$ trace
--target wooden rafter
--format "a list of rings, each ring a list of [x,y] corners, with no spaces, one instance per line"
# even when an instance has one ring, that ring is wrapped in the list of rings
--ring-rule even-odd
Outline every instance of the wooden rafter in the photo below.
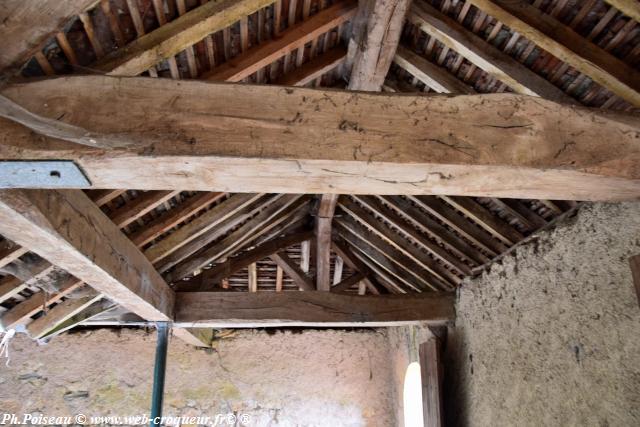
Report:
[[[489,261],[489,257],[482,253],[471,248],[468,242],[458,237],[458,235],[452,233],[444,226],[406,199],[396,196],[381,196],[381,199],[392,209],[402,216],[409,223],[422,232],[439,242],[446,250],[459,257],[465,259],[465,258],[476,264],[483,264]]]
[[[436,285],[436,289],[447,289],[447,282],[458,283],[460,280],[454,271],[449,270],[429,256],[419,248],[415,246],[412,242],[407,240],[386,225],[384,225],[375,218],[374,213],[351,200],[341,199],[340,203],[340,207],[352,217],[360,223],[371,230],[381,239],[401,252],[407,257],[411,259],[414,264],[418,264],[432,275],[432,280]]]
[[[391,240],[397,237],[391,233],[382,235],[380,229],[368,229],[361,223],[349,217],[343,217],[336,220],[336,230],[343,240],[349,243],[355,256],[360,253],[372,262],[364,261],[362,257],[358,257],[379,275],[381,270],[386,271],[387,282],[392,282],[395,289],[390,292],[421,292],[427,290],[432,291],[452,288],[445,279],[441,277],[435,272],[427,267],[434,267],[440,271],[445,271],[441,265],[434,262],[416,248],[412,248],[409,243],[399,240]],[[373,266],[371,262],[377,266]]]
[[[204,248],[175,266],[174,269],[165,274],[168,282],[175,282],[191,274],[209,264],[231,254],[246,244],[256,239],[287,219],[292,211],[302,204],[307,203],[308,200],[301,195],[282,195],[248,221],[221,240],[216,242],[212,245]]]
[[[341,281],[337,284],[331,287],[331,292],[341,293],[347,290],[363,281],[365,275],[359,272],[357,272]]]
[[[251,194],[247,193],[234,195],[195,219],[185,226],[180,228],[165,238],[154,244],[145,250],[144,254],[152,263],[156,264],[160,261],[176,251],[193,242],[213,229],[234,216],[243,209],[252,204],[265,195],[261,194]],[[200,246],[200,243],[195,243],[196,247]],[[198,249],[194,249],[193,251],[189,250],[189,254]]]
[[[434,323],[443,323],[454,319],[453,294],[430,294],[410,296],[354,296],[325,292],[309,291],[311,292],[252,293],[190,292],[177,294],[176,309],[176,322],[180,323],[210,327],[257,327],[273,325],[306,326],[384,326],[405,324],[423,321]]]
[[[255,46],[243,54],[226,62],[208,73],[203,74],[202,78],[220,81],[238,82],[295,50],[303,47],[308,43],[316,39],[321,35],[351,19],[356,13],[356,2],[352,0],[343,0],[317,13],[307,20],[297,24],[282,32],[277,39],[270,42]]]
[[[165,59],[171,58],[209,35],[225,28],[238,21],[241,17],[249,15],[273,2],[273,0],[224,0],[208,2],[188,12],[171,22],[164,24],[161,20],[161,27],[129,43],[125,49],[118,49],[98,63],[95,68],[117,76],[137,76]]]
[[[343,244],[342,242],[333,240],[331,243],[331,247],[338,256],[341,262],[346,263],[350,268],[363,275],[361,280],[365,282],[368,288],[373,289],[377,289],[377,285],[375,283],[375,279],[373,279],[371,272],[359,259],[355,257],[347,245]],[[340,284],[341,280],[334,280],[334,285]]]
[[[111,221],[80,191],[66,190],[54,191],[32,190],[3,190],[0,194],[1,233],[17,241],[105,294],[130,310],[150,320],[169,320],[173,309],[173,293],[152,266]]]
[[[138,246],[142,246],[146,244],[204,209],[221,198],[225,196],[225,193],[215,192],[205,192],[191,198],[177,208],[168,212],[149,223],[145,224],[145,226],[130,236],[131,241]]]
[[[612,200],[638,197],[640,173],[634,166],[640,157],[640,143],[633,138],[639,128],[637,116],[561,105],[549,101],[508,94],[440,98],[255,86],[232,85],[139,78],[134,81],[100,77],[71,77],[11,86],[2,91],[5,96],[18,100],[33,113],[72,120],[71,124],[94,133],[95,138],[114,133],[131,140],[135,148],[114,148],[105,152],[95,148],[56,142],[43,148],[40,137],[21,126],[4,120],[0,124],[4,143],[0,147],[0,154],[5,160],[41,159],[72,160],[81,166],[94,186],[153,189],[269,191],[307,193],[443,194],[577,200]],[[166,132],[166,117],[169,111],[175,118]],[[145,147],[154,146],[152,154]]]
[[[431,215],[437,218],[445,224],[455,230],[461,235],[476,245],[491,256],[495,256],[508,248],[505,245],[491,237],[488,233],[465,220],[464,218],[448,205],[438,198],[426,196],[415,197],[409,196],[411,200],[426,211]]]
[[[471,268],[454,255],[448,252],[437,244],[427,239],[417,231],[413,225],[405,221],[397,212],[381,203],[380,199],[372,197],[355,196],[355,200],[373,212],[376,216],[385,220],[408,239],[412,243],[429,253],[449,268],[463,275],[467,275],[471,274]]]
[[[430,88],[437,92],[442,93],[474,94],[476,91],[443,68],[434,64],[408,49],[400,45],[394,58],[394,62],[417,78]]]
[[[596,82],[633,105],[640,106],[640,77],[637,72],[628,65],[556,20],[524,0],[468,0],[469,2],[555,56],[591,78]]]
[[[111,214],[110,219],[120,228],[126,227],[164,203],[176,196],[181,192],[177,191],[153,191],[142,194],[132,202],[126,204]]]
[[[605,2],[609,4],[631,18],[640,23],[640,5],[637,0],[605,0]]]
[[[11,263],[25,254],[25,253],[29,251],[12,242],[5,239],[0,245],[0,268],[1,268]]]
[[[516,92],[521,94],[538,96],[558,102],[575,103],[571,97],[567,95],[560,89],[540,76],[464,27],[455,20],[442,13],[424,1],[419,0],[411,6],[411,12],[408,19],[428,34],[437,39],[450,49],[455,51],[489,74],[508,85]],[[453,93],[469,93],[467,85],[461,82],[456,86],[450,86],[446,92]]]
[[[86,9],[96,2],[93,0],[70,0],[66,1],[48,0],[33,2],[18,0],[4,0],[0,11],[0,39],[4,45],[0,53],[0,76],[4,75],[8,76],[20,69],[29,57],[37,53],[43,55],[40,51],[47,40],[62,29],[68,19]]]
[[[217,222],[216,226],[210,227],[210,231],[198,236],[171,253],[154,264],[159,272],[164,273],[174,267],[178,266],[186,260],[197,255],[193,254],[201,253],[203,248],[220,238],[239,225],[245,222],[270,205],[277,200],[278,196],[269,196],[260,197],[255,203],[248,204],[237,210],[226,218]],[[201,267],[197,267],[190,271],[192,272]]]
[[[225,278],[227,278],[251,264],[261,260],[288,247],[302,242],[312,237],[313,231],[307,231],[283,236],[266,242],[236,257],[230,258],[224,262],[217,265],[207,272],[207,280],[209,286],[214,286],[219,283]]]
[[[289,86],[304,86],[308,84],[342,64],[346,60],[347,50],[341,46],[337,46],[305,63],[300,67],[290,72],[285,74],[275,82],[276,85]]]
[[[450,196],[442,196],[443,200],[464,214],[505,244],[510,246],[522,240],[524,237],[518,230],[508,225],[503,221],[491,214],[481,205],[470,198]]]
[[[149,320],[171,321],[173,313],[174,293],[144,256],[98,208],[85,194],[77,190],[5,190],[0,193],[0,232],[25,247],[31,248],[42,257],[64,269],[131,311]],[[203,345],[197,338],[186,330],[179,330],[178,334],[192,344]]]

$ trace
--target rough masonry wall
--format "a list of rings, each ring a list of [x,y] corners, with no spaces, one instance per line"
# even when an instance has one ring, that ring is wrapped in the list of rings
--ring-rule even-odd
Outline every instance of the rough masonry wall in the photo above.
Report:
[[[447,398],[449,419],[458,425],[483,426],[640,426],[640,312],[627,259],[640,252],[640,203],[597,204],[584,207],[576,216],[554,230],[541,233],[538,238],[520,248],[482,276],[464,283],[459,295],[456,328],[450,331],[448,344],[447,383],[449,390]]]
[[[214,351],[197,350],[176,339],[171,340],[168,357],[164,408],[167,415],[195,416],[236,413],[251,415],[250,426],[394,426],[395,420],[388,340],[385,331],[318,331],[308,330],[301,333],[279,332],[272,334],[250,331],[236,331],[233,336],[218,341]],[[155,344],[155,335],[139,330],[96,330],[60,336],[45,346],[38,346],[23,336],[16,337],[11,343],[11,360],[9,368],[0,363],[0,412],[20,414],[38,412],[50,416],[83,414],[124,416],[143,414],[149,411]]]

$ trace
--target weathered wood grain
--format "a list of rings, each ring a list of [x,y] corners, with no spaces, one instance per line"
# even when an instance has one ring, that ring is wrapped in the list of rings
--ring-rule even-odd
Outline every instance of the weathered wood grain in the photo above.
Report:
[[[226,62],[220,66],[207,73],[203,74],[202,79],[208,79],[220,81],[238,82],[295,50],[316,39],[321,35],[351,19],[356,13],[356,2],[352,0],[343,0],[319,12],[308,20],[297,24],[286,30],[271,42],[255,46],[246,52]]]
[[[469,0],[469,2],[550,53],[591,78],[596,82],[633,105],[640,106],[640,74],[627,64],[575,32],[569,27],[562,24],[524,0]]]
[[[606,3],[608,3],[626,15],[638,22],[640,22],[640,3],[636,0],[605,0]]]
[[[305,63],[300,67],[281,76],[275,83],[276,85],[289,86],[304,86],[334,69],[344,62],[348,51],[343,46],[337,46]]]
[[[320,203],[315,221],[316,253],[316,285],[318,290],[329,291],[331,286],[330,267],[330,254],[332,235],[332,221],[337,201],[339,196],[335,194],[323,194],[320,198]]]
[[[313,282],[300,267],[283,252],[270,255],[270,259],[283,269],[284,272],[293,279],[294,283],[298,286],[300,290],[311,291],[315,289]]]
[[[455,20],[445,15],[435,8],[424,1],[418,1],[412,4],[408,20],[418,26],[424,31],[464,57],[474,64],[510,87],[516,92],[521,94],[538,96],[558,102],[569,103],[577,103],[560,89],[508,55],[465,28]],[[470,93],[458,86],[447,91],[453,93]],[[469,86],[459,81],[464,88]]]
[[[173,293],[151,264],[94,203],[80,190],[2,190],[0,194],[0,232],[25,247],[29,248],[50,262],[62,268],[133,312],[149,320],[170,320],[173,310]]]
[[[442,390],[444,375],[442,362],[441,347],[440,340],[436,337],[432,337],[419,346],[419,355],[421,371],[424,426],[435,427],[440,427],[444,425],[443,412]]]
[[[324,326],[379,326],[415,323],[421,321],[439,323],[455,320],[454,296],[450,294],[426,294],[407,296],[354,296],[317,291],[307,292],[282,292],[278,293],[264,292],[253,293],[225,292],[177,293],[176,306],[176,323],[210,327],[222,324],[239,326],[291,326],[296,325],[309,326],[313,325]]]
[[[640,122],[637,115],[562,105],[538,98],[508,94],[461,96],[426,96],[402,94],[355,93],[344,91],[225,84],[145,78],[129,79],[95,76],[62,78],[9,86],[2,93],[36,114],[58,119],[100,134],[125,136],[135,142],[136,148],[101,149],[45,139],[8,120],[0,121],[0,157],[6,160],[69,159],[81,166],[95,188],[119,188],[280,192],[289,193],[438,194],[575,200],[616,200],[640,197]]]
[[[430,88],[437,92],[443,93],[473,94],[477,92],[444,68],[440,67],[408,49],[400,45],[397,50],[393,61],[399,66],[407,71]]]
[[[117,50],[103,59],[94,67],[111,75],[124,76],[135,76],[147,70],[163,60],[174,56],[203,39],[207,36],[231,25],[244,16],[249,15],[270,4],[275,0],[223,0],[209,2],[190,11],[176,19],[141,37],[130,43],[126,47]]]
[[[0,49],[0,76],[13,74],[20,69],[30,57],[40,50],[48,39],[63,28],[68,19],[81,12],[96,2],[96,0],[67,0],[63,1],[57,0],[3,0],[0,4],[0,40],[2,40],[2,49]]]
[[[359,4],[358,14],[354,22],[352,38],[349,43],[349,63],[352,67],[348,87],[352,90],[372,91],[376,92],[380,91],[392,62],[399,42],[408,9],[411,2],[410,0],[362,0]]]

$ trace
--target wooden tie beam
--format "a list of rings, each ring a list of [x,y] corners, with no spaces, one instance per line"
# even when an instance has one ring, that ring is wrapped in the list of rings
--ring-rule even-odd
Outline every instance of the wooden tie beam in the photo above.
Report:
[[[37,115],[60,120],[88,134],[101,148],[51,140],[42,145],[42,136],[10,120],[0,121],[0,156],[6,160],[71,160],[81,167],[94,187],[191,190],[254,191],[293,193],[434,194],[577,200],[616,200],[640,197],[640,149],[638,116],[564,105],[541,99],[509,94],[442,97],[356,93],[343,91],[234,85],[138,78],[134,80],[99,76],[61,78],[10,86],[1,93]],[[106,148],[115,135],[128,146]],[[37,123],[34,128],[46,136],[50,130]],[[169,124],[165,119],[170,113],[174,118]]]

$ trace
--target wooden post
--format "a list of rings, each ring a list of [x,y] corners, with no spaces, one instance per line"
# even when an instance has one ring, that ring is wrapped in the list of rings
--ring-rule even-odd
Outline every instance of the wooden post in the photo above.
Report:
[[[424,418],[424,427],[441,427],[443,424],[442,399],[442,384],[443,372],[440,357],[440,342],[437,337],[433,337],[419,346],[419,359],[421,367],[423,408]]]

